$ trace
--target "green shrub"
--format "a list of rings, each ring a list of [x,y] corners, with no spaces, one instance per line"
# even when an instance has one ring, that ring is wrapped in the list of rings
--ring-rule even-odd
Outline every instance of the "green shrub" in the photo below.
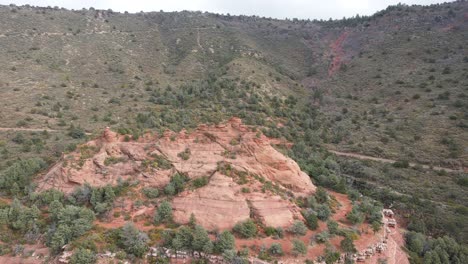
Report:
[[[351,211],[346,217],[351,223],[356,224],[362,223],[364,220],[364,215],[360,212],[356,206],[353,206],[353,208]]]
[[[241,193],[250,193],[250,189],[247,187],[242,187],[241,191],[243,192]]]
[[[161,223],[170,223],[172,220],[172,208],[171,204],[167,201],[163,201],[158,207],[155,213],[154,218],[154,223],[157,225]]]
[[[178,173],[175,174],[175,175],[171,177],[170,183],[167,185],[166,186],[164,190],[167,195],[174,195],[179,193],[183,191],[185,187],[185,185],[188,180],[188,179],[185,175]]]
[[[293,254],[297,256],[300,255],[305,255],[307,252],[307,248],[305,244],[301,240],[295,239],[294,239],[292,243],[293,244],[293,248],[292,250]]]
[[[315,238],[316,242],[322,244],[322,243],[326,243],[329,239],[330,236],[328,232],[326,231],[324,231],[320,233],[315,236]]]
[[[241,237],[244,238],[251,238],[256,236],[257,234],[257,227],[255,223],[251,220],[249,219],[243,222],[239,223],[238,223],[234,226],[233,231]]]
[[[318,219],[323,220],[321,221],[326,221],[329,217],[331,215],[331,211],[328,205],[324,204],[322,204],[317,207],[317,215]]]
[[[152,199],[157,198],[159,195],[159,190],[157,188],[149,187],[144,187],[142,190],[143,193],[147,198]]]
[[[19,195],[18,192],[23,190],[23,189],[31,184],[32,176],[38,172],[46,167],[46,163],[42,159],[38,158],[33,158],[29,159],[19,160],[0,173],[0,190],[6,191],[7,193]]]
[[[194,180],[193,181],[193,185],[195,188],[199,188],[207,185],[209,180],[208,177],[204,176],[201,177]]]
[[[190,149],[186,148],[183,152],[178,153],[178,155],[177,156],[184,160],[188,160],[189,159],[191,154]]]
[[[149,239],[146,233],[139,231],[132,223],[128,222],[122,228],[120,235],[120,243],[127,254],[131,254],[137,257],[142,257],[148,250],[148,245]]]
[[[307,225],[310,230],[316,230],[318,227],[318,218],[316,214],[313,211],[309,210],[310,211],[305,211],[302,213],[304,218],[305,218],[306,222]]]
[[[281,244],[277,243],[272,243],[269,249],[270,250],[268,250],[271,255],[280,256],[284,254]]]
[[[69,128],[69,132],[68,135],[73,138],[76,139],[81,139],[86,137],[86,133],[85,132],[81,127],[76,127],[72,126]]]
[[[219,253],[225,252],[227,250],[233,250],[235,247],[235,238],[230,231],[223,231],[222,233],[217,236],[215,243],[215,251]]]
[[[332,220],[328,220],[327,222],[327,226],[328,230],[331,235],[335,235],[339,233],[339,227],[337,222]]]
[[[63,246],[67,244],[74,239],[82,235],[90,229],[95,218],[94,213],[90,209],[69,205],[67,205],[62,209],[57,212],[56,221],[52,222],[52,227],[49,232],[49,236],[48,238],[47,245],[51,248],[52,252],[57,253],[61,250]]]
[[[352,238],[349,236],[345,236],[345,238],[340,242],[340,246],[343,251],[347,253],[355,253],[357,251],[354,245]]]
[[[392,165],[397,168],[408,168],[409,166],[409,161],[405,160],[399,160],[395,161]]]
[[[104,161],[104,165],[108,166],[111,165],[116,164],[122,162],[124,162],[126,159],[123,157],[119,157],[109,156],[111,157],[106,157],[106,159]]]
[[[335,263],[339,260],[340,256],[340,253],[335,250],[330,248],[331,247],[327,247],[325,251],[325,263]]]
[[[304,236],[307,232],[307,228],[303,222],[298,220],[296,221],[295,221],[291,227],[289,227],[288,231],[293,234],[296,235]]]
[[[96,255],[94,252],[88,249],[86,249],[78,248],[71,257],[70,260],[70,264],[94,264],[96,261],[97,260]]]

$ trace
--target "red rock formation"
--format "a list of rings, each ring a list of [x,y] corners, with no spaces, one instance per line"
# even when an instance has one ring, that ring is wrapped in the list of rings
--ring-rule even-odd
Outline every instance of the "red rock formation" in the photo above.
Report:
[[[314,192],[315,188],[310,179],[293,160],[283,155],[270,145],[275,142],[243,125],[239,118],[232,118],[227,123],[214,126],[202,125],[190,133],[184,131],[177,133],[166,131],[161,139],[156,139],[150,135],[142,136],[138,142],[132,141],[127,142],[106,127],[102,137],[81,146],[73,153],[67,155],[44,176],[38,181],[39,189],[57,188],[69,194],[76,186],[87,183],[93,186],[103,186],[107,184],[116,184],[119,178],[124,179],[138,180],[142,185],[163,188],[170,180],[171,175],[177,172],[186,174],[190,179],[206,176],[210,179],[208,185],[193,191],[185,191],[173,199],[174,214],[176,222],[187,223],[192,212],[200,224],[209,229],[228,229],[253,215],[269,226],[288,226],[296,219],[301,217],[299,208],[289,201],[294,196],[308,195]],[[174,168],[162,169],[157,166],[156,157],[166,159]],[[220,163],[229,166],[229,170],[219,170]],[[179,153],[189,152],[184,156]]]

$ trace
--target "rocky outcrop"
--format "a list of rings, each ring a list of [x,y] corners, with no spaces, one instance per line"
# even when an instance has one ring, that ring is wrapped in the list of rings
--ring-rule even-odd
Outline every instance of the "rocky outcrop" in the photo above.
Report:
[[[294,204],[289,201],[285,200],[278,196],[271,196],[257,193],[256,195],[249,197],[249,201],[251,205],[252,210],[257,217],[267,226],[276,227],[287,227],[293,223],[294,219],[298,218],[302,218],[300,215],[300,210]]]
[[[297,196],[309,195],[315,191],[315,187],[309,178],[294,161],[277,151],[272,145],[279,140],[274,141],[244,125],[240,119],[233,118],[226,123],[212,126],[202,125],[192,132],[182,131],[178,133],[167,131],[160,137],[150,134],[144,135],[137,141],[119,135],[106,128],[102,136],[79,147],[77,151],[64,156],[51,170],[38,181],[39,189],[57,188],[69,194],[77,186],[87,183],[93,186],[103,186],[107,184],[116,184],[118,180],[138,180],[142,185],[162,188],[169,182],[172,175],[177,172],[187,175],[190,180],[205,176],[209,178],[209,182],[206,186],[193,190],[183,192],[173,199],[174,217],[177,222],[187,223],[192,212],[200,224],[209,229],[230,229],[238,222],[254,216],[268,226],[288,226],[296,219],[301,217],[298,208],[290,200]]]
[[[231,178],[216,172],[211,178],[209,184],[192,192],[186,192],[173,199],[174,220],[179,223],[188,223],[192,212],[197,219],[197,223],[211,230],[216,229],[230,229],[238,222],[247,220],[250,216],[250,211],[246,199],[240,193],[240,188]]]

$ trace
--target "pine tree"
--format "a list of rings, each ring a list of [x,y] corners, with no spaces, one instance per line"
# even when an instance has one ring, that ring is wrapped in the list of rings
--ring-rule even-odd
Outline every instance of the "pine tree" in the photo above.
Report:
[[[203,227],[199,226],[195,226],[193,232],[192,249],[195,251],[201,251],[206,253],[210,253],[212,251],[213,245],[209,237],[207,232]]]

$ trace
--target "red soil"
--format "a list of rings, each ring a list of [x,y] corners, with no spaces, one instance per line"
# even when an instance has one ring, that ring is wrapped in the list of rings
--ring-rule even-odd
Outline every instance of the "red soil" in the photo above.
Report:
[[[331,76],[339,69],[342,64],[342,58],[344,54],[344,51],[342,46],[344,41],[345,41],[348,36],[348,32],[344,31],[330,46],[331,50],[331,54],[333,55],[333,60],[328,70],[328,75]]]

